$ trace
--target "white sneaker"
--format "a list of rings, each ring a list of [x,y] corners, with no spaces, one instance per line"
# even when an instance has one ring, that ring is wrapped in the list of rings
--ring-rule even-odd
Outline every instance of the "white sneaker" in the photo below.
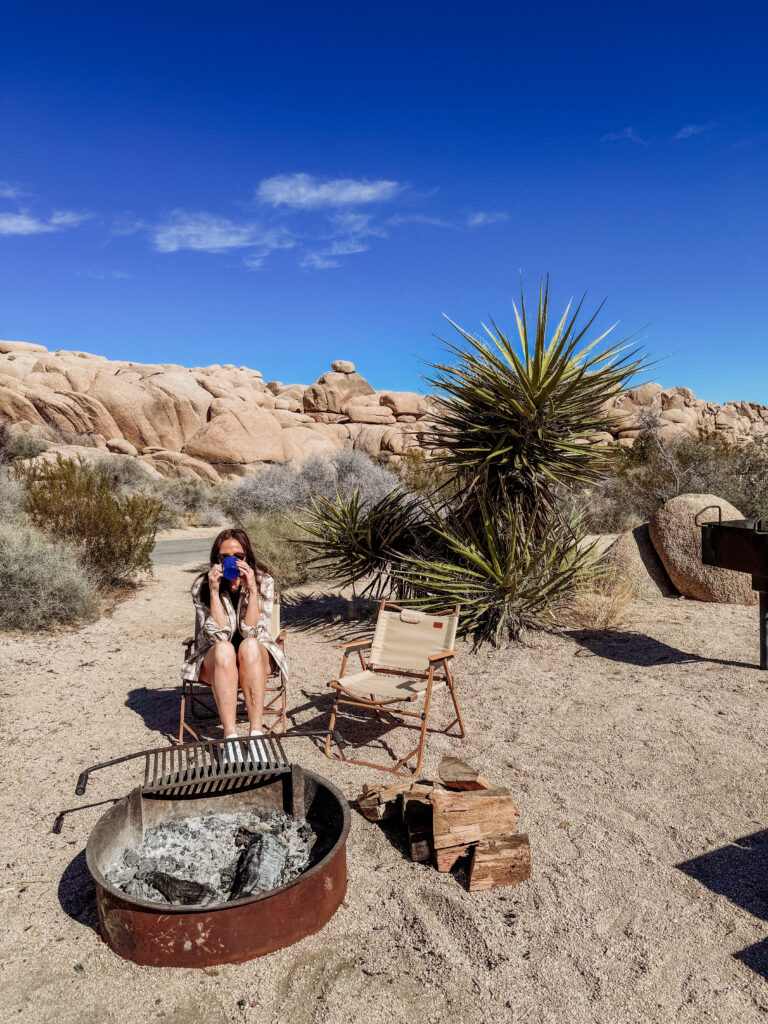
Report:
[[[250,741],[248,747],[249,760],[253,762],[265,765],[269,763],[269,757],[265,743],[257,738],[264,735],[262,730],[252,730],[250,733]]]
[[[223,765],[228,766],[236,766],[244,764],[244,759],[242,749],[240,743],[225,742],[222,748],[221,749],[221,760]],[[233,739],[238,740],[237,734],[233,734],[225,737],[226,742]]]

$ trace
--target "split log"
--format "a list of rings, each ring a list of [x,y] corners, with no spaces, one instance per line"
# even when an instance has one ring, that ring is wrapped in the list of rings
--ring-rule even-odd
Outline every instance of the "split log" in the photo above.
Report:
[[[438,872],[449,872],[460,858],[467,855],[473,848],[470,844],[465,846],[455,846],[444,849],[434,849],[435,863]]]
[[[494,788],[492,783],[480,775],[478,771],[456,757],[448,756],[443,757],[438,769],[439,778],[449,790],[471,791]]]
[[[531,869],[531,858],[529,838],[527,834],[521,834],[495,839],[490,839],[477,845],[473,851],[468,887],[470,891],[485,890],[501,886],[516,884],[530,877]]]
[[[489,838],[516,832],[519,810],[505,787],[496,789],[456,792],[445,790],[436,790],[432,792],[434,846],[436,850],[457,846],[465,847]]]
[[[403,794],[403,819],[406,826],[410,856],[413,861],[422,862],[428,861],[432,854],[432,806],[428,800]]]
[[[361,813],[370,821],[380,821],[394,814],[397,809],[397,799],[406,793],[410,796],[429,797],[434,787],[430,784],[413,783],[409,780],[404,780],[394,785],[364,786],[356,801]]]

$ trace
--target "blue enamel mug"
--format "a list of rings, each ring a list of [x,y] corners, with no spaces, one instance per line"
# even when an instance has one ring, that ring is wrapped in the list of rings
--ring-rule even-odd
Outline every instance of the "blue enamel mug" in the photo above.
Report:
[[[224,558],[222,565],[223,573],[222,572],[224,579],[233,580],[239,578],[240,572],[236,558],[232,556],[228,556]]]

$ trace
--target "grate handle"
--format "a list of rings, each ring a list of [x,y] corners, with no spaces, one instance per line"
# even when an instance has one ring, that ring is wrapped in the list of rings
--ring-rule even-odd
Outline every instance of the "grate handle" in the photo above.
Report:
[[[718,524],[722,524],[722,510],[721,506],[712,504],[703,508],[695,515],[694,522],[696,526],[700,526],[704,525],[699,522],[699,517],[705,512],[712,509],[717,509],[718,513]]]

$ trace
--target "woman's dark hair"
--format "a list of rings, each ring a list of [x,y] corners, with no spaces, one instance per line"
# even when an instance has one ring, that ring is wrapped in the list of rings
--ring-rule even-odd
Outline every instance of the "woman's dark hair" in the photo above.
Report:
[[[234,539],[241,545],[245,556],[245,560],[254,570],[258,579],[266,575],[273,576],[270,568],[256,557],[249,538],[244,530],[237,528],[229,528],[221,531],[214,540],[210,554],[210,564],[214,566],[219,560],[219,554],[221,546],[227,539]],[[201,597],[205,604],[210,604],[210,595],[207,579],[201,589]]]

